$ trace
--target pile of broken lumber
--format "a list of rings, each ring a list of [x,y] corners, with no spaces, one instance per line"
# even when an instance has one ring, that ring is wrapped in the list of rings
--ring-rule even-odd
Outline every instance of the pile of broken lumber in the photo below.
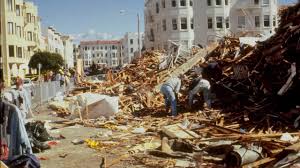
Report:
[[[205,77],[209,79],[213,86],[213,90],[219,100],[215,105],[228,112],[228,123],[232,118],[236,121],[239,120],[243,122],[250,120],[255,121],[263,126],[266,126],[265,122],[269,123],[275,127],[280,126],[284,126],[294,121],[299,116],[300,112],[299,108],[300,102],[296,97],[300,95],[300,81],[299,74],[300,61],[299,57],[300,53],[300,3],[283,11],[281,15],[281,21],[278,29],[272,37],[263,42],[257,42],[256,48],[246,45],[240,45],[238,38],[226,37],[221,41],[219,46],[212,52],[208,56],[205,63],[201,63],[200,66],[204,67],[208,64],[214,62],[218,63],[221,72],[219,76],[214,73],[208,72]],[[187,75],[192,76],[193,72],[190,71]],[[190,80],[187,80],[187,86]],[[234,118],[230,115],[233,114]]]

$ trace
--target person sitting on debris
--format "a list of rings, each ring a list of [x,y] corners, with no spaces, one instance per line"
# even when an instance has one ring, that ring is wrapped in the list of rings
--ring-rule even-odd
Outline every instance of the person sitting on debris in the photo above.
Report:
[[[205,102],[204,107],[208,107],[209,109],[211,106],[210,91],[211,85],[210,87],[210,82],[207,80],[202,78],[202,75],[200,75],[200,76],[193,80],[189,88],[190,89],[189,94],[189,108],[192,108],[193,104],[193,100],[194,96],[200,92],[204,93],[203,94],[204,100]]]
[[[183,77],[183,75],[179,75],[179,77],[173,77],[166,81],[161,87],[160,92],[164,95],[166,111],[168,112],[169,110],[170,105],[171,107],[171,114],[172,116],[176,116],[177,114],[177,95],[179,92],[181,85],[181,80]]]

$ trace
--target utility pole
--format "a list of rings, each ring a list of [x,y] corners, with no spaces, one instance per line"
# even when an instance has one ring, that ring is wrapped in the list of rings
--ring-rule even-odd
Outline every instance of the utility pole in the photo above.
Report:
[[[141,41],[140,28],[140,17],[139,13],[137,13],[138,21],[138,47],[139,53],[138,57],[141,57],[142,56],[141,51]]]
[[[7,38],[7,21],[6,14],[7,16],[6,9],[6,0],[0,0],[1,16],[1,29],[2,49],[2,61],[3,77],[5,81],[5,85],[8,86],[10,86],[11,83],[9,70],[8,57],[8,53]]]

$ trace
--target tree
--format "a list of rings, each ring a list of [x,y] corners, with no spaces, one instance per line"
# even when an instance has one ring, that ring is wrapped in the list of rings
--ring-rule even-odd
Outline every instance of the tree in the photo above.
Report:
[[[31,58],[29,62],[29,67],[31,68],[38,69],[38,64],[40,63],[42,66],[41,70],[43,73],[48,71],[52,71],[56,72],[64,65],[64,61],[61,55],[56,53],[44,52],[36,52]]]

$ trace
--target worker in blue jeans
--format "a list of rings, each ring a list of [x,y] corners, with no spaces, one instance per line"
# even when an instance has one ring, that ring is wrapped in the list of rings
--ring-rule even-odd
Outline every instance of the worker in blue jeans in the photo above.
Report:
[[[170,105],[171,107],[171,115],[173,116],[177,116],[177,95],[179,92],[181,85],[181,80],[183,76],[181,75],[178,77],[173,77],[166,81],[161,87],[160,92],[164,95],[166,111],[168,112],[169,110]]]
[[[200,92],[204,94],[203,95],[205,103],[204,107],[206,107],[210,108],[211,106],[211,93],[210,89],[211,87],[210,82],[205,79],[202,78],[202,76],[199,76],[199,77],[193,80],[192,85],[190,88],[191,89],[189,93],[189,107],[192,108],[193,102],[193,100],[194,96]]]

